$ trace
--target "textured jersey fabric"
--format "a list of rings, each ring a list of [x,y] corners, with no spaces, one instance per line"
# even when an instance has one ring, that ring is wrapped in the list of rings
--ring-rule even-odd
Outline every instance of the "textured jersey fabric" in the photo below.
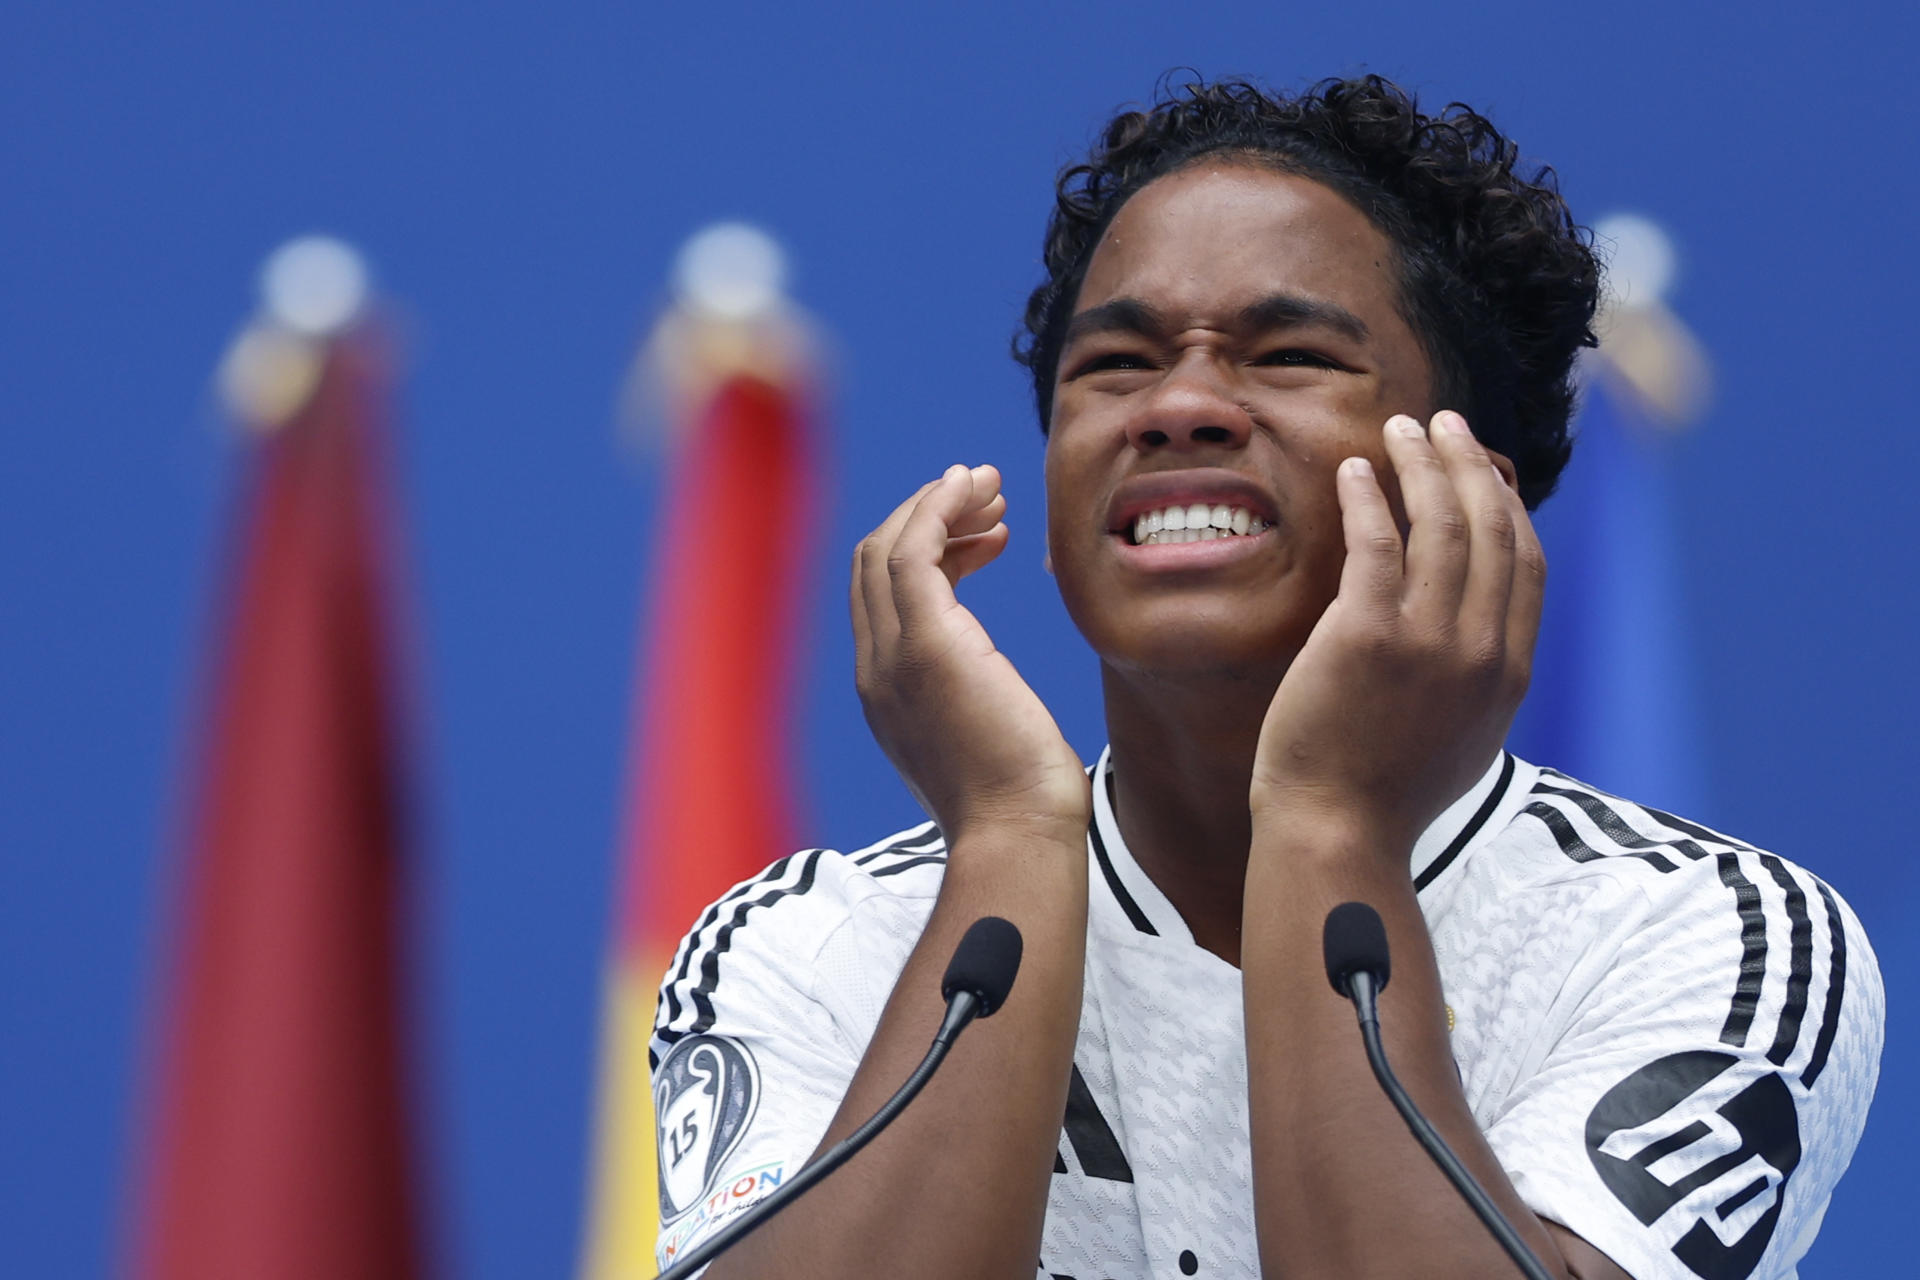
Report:
[[[1884,998],[1875,961],[1854,914],[1825,883],[1775,855],[1504,755],[1418,841],[1411,864],[1453,1018],[1452,1047],[1471,1110],[1527,1205],[1592,1242],[1638,1279],[1792,1277],[1857,1142],[1878,1071]],[[812,849],[784,859],[715,902],[685,939],[663,982],[653,1044],[660,1149],[662,1266],[778,1187],[814,1150],[838,1106],[940,888],[946,847],[931,823],[851,853]],[[1088,843],[1091,894],[1082,1016],[1038,1264],[1039,1274],[1083,1280],[1257,1276],[1240,971],[1202,949],[1126,849],[1114,819],[1102,756]]]

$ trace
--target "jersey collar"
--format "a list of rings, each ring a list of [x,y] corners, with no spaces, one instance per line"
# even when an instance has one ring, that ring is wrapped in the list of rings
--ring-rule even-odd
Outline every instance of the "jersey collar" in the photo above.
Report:
[[[1111,922],[1134,932],[1192,942],[1192,937],[1179,913],[1135,862],[1120,833],[1110,795],[1111,747],[1106,747],[1093,770],[1093,818],[1088,831],[1096,910]],[[1428,827],[1416,842],[1410,862],[1416,890],[1424,890],[1467,852],[1506,825],[1518,803],[1524,802],[1538,770],[1503,750],[1480,778]]]
[[[1092,774],[1093,818],[1089,828],[1089,852],[1092,862],[1090,882],[1095,909],[1101,917],[1124,930],[1193,942],[1192,936],[1179,913],[1136,863],[1120,833],[1111,798],[1111,745],[1104,748]]]

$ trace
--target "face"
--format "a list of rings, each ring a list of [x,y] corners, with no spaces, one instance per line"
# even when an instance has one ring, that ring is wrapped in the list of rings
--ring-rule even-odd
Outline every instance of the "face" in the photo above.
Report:
[[[1430,362],[1399,311],[1391,244],[1357,209],[1319,182],[1231,160],[1195,165],[1154,181],[1124,204],[1091,258],[1060,359],[1046,459],[1049,556],[1068,611],[1096,651],[1114,670],[1166,677],[1235,675],[1270,683],[1283,673],[1336,593],[1344,553],[1334,471],[1347,456],[1369,457],[1397,503],[1380,438],[1384,422],[1398,412],[1426,421],[1433,412]]]

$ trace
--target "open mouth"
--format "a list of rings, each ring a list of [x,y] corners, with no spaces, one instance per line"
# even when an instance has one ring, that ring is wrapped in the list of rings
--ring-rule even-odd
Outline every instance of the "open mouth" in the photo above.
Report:
[[[1193,503],[1173,505],[1141,513],[1136,517],[1127,533],[1131,545],[1158,545],[1257,535],[1269,527],[1268,522],[1245,507],[1226,504]]]

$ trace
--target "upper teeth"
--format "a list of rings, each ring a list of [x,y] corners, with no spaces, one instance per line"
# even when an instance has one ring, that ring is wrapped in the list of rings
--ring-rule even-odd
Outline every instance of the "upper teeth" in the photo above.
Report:
[[[1215,539],[1226,536],[1256,534],[1266,530],[1268,523],[1245,508],[1220,504],[1193,503],[1168,507],[1144,513],[1136,517],[1133,528],[1133,542],[1138,545],[1152,545]]]

